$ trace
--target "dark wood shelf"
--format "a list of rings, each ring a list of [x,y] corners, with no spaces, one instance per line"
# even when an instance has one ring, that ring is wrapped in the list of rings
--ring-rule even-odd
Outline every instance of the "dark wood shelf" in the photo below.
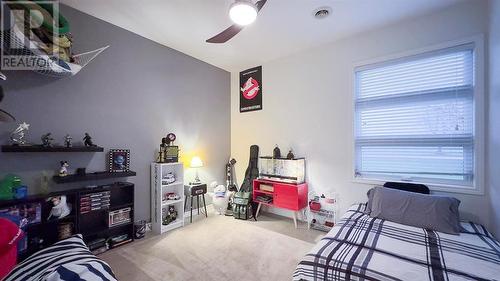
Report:
[[[41,145],[29,145],[25,146],[15,145],[1,145],[1,152],[104,152],[104,147],[94,146],[87,147],[85,146],[77,146],[69,147],[59,146],[45,147]]]
[[[127,177],[136,176],[136,172],[132,171],[127,171],[129,172],[102,172],[88,173],[84,175],[79,175],[75,174],[62,177],[58,176],[53,176],[53,180],[58,184],[62,183],[66,183],[84,181],[88,181],[105,179],[114,178]]]

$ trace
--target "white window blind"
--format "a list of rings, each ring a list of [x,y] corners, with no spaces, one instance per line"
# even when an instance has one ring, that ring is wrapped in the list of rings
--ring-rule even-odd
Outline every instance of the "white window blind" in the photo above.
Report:
[[[470,44],[410,57],[389,62],[357,68],[355,72],[355,175],[359,178],[389,181],[409,181],[460,186],[467,188],[472,186],[474,175],[474,69],[473,44]]]

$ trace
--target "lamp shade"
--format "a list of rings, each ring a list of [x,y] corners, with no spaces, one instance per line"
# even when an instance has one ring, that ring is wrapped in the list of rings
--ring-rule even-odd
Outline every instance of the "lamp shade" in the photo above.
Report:
[[[190,163],[190,167],[192,168],[196,168],[203,167],[203,163],[201,159],[199,157],[195,156],[196,157],[193,157]]]

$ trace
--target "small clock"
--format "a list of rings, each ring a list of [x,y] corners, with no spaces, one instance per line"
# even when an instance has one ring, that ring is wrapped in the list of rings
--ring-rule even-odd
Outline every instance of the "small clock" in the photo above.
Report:
[[[176,135],[173,133],[168,133],[166,137],[169,142],[170,143],[174,142],[176,139]]]

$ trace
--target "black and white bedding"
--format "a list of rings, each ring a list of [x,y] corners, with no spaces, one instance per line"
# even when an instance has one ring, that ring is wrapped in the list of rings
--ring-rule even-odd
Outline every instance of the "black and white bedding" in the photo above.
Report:
[[[367,204],[356,204],[351,207],[341,220],[303,259],[299,264],[293,275],[293,280],[431,280],[435,281],[464,280],[500,280],[500,244],[483,226],[472,223],[461,223],[462,229],[460,235],[453,235],[400,224],[372,217],[363,213]]]
[[[36,253],[18,265],[3,281],[58,281],[62,280],[67,281],[116,281],[114,274],[108,264],[101,260],[91,253],[83,241],[81,235],[74,235],[74,236],[56,243],[51,246]]]

